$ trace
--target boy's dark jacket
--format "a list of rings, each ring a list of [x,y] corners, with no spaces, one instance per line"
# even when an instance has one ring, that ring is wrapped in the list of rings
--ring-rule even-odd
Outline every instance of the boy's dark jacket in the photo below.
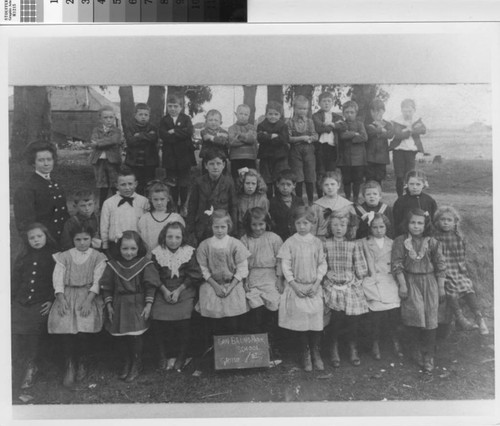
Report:
[[[339,155],[338,166],[362,166],[366,165],[366,149],[365,144],[368,138],[364,125],[361,121],[356,119],[356,120],[350,122],[346,122],[347,128],[346,130],[340,133],[339,150],[338,149]],[[348,132],[357,132],[359,136],[350,136]]]
[[[346,130],[347,126],[342,116],[334,113],[332,113],[332,121],[336,126],[336,128],[332,130],[333,129],[329,126],[324,125],[325,117],[325,112],[322,110],[320,110],[315,113],[312,116],[313,121],[315,126],[315,129],[319,136],[323,133],[328,133],[333,132],[334,138],[334,143],[337,148],[339,144],[339,133]]]
[[[418,119],[412,126],[412,131],[405,130],[406,125],[398,121],[393,121],[394,137],[389,146],[389,150],[392,150],[398,147],[403,140],[407,139],[411,136],[414,141],[418,151],[419,152],[424,153],[423,145],[421,141],[420,136],[426,133],[426,128],[421,119]]]
[[[257,139],[259,143],[258,156],[259,159],[271,158],[275,159],[288,157],[289,147],[289,135],[288,128],[284,120],[280,119],[277,123],[270,123],[267,118],[257,125]],[[278,137],[271,139],[271,134],[278,134]]]
[[[121,155],[122,133],[118,127],[114,126],[105,131],[102,125],[94,128],[90,139],[98,144],[93,149],[90,156],[90,164],[96,164],[103,152],[105,152],[107,161],[112,164],[121,164],[122,159]]]
[[[292,194],[292,200],[290,208],[287,206],[283,200],[281,195],[279,193],[272,198],[271,197],[269,211],[272,221],[272,231],[280,236],[284,241],[296,232],[295,230],[291,214],[294,209],[299,206],[304,206],[304,201],[300,198]]]
[[[366,148],[367,162],[382,164],[390,164],[389,149],[389,140],[393,138],[394,134],[393,127],[390,122],[383,120],[384,126],[386,133],[382,133],[380,129],[375,126],[373,119],[366,125],[366,131],[368,136],[368,140],[366,144]]]
[[[210,222],[210,216],[204,213],[213,207],[214,210],[223,209],[229,213],[234,224],[237,224],[237,198],[233,180],[230,176],[221,175],[214,187],[209,175],[203,175],[197,178],[191,192],[188,209],[188,215],[186,219],[187,231],[195,234],[196,239],[200,242],[211,235]]]
[[[191,139],[194,131],[190,117],[184,113],[180,113],[175,124],[173,120],[168,114],[161,120],[159,128],[159,136],[163,142],[162,147],[162,164],[166,169],[175,170],[183,170],[188,169],[192,166],[196,165],[196,161],[194,153],[194,146]],[[169,134],[168,131],[174,128],[174,134]]]
[[[150,166],[155,167],[159,165],[158,148],[158,135],[156,127],[148,123],[144,125],[134,122],[132,125],[126,126],[124,131],[126,143],[126,158],[125,162],[128,166],[137,167]]]

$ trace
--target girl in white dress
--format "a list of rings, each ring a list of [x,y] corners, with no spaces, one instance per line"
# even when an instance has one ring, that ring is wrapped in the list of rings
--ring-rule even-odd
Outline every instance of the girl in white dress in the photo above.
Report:
[[[150,211],[141,216],[138,223],[138,232],[150,252],[159,245],[158,238],[161,231],[167,223],[178,222],[185,226],[184,218],[177,213],[168,211],[168,206],[171,199],[168,186],[160,181],[152,181],[147,188],[147,193],[150,205]]]
[[[400,299],[398,293],[398,287],[391,270],[391,256],[393,241],[385,235],[390,225],[389,220],[385,214],[375,213],[369,224],[371,236],[361,240],[364,254],[368,265],[368,276],[363,279],[363,290],[370,310],[369,315],[372,326],[372,355],[377,360],[381,358],[379,344],[382,321],[386,325],[388,333],[392,340],[395,353],[399,356],[403,356],[397,334],[397,329],[400,323]]]

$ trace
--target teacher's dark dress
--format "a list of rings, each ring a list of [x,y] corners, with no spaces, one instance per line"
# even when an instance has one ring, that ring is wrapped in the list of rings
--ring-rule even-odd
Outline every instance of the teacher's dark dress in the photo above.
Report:
[[[14,212],[17,230],[21,233],[24,233],[26,229],[31,223],[38,222],[46,226],[53,237],[58,241],[60,240],[64,224],[69,217],[67,209],[66,198],[63,188],[53,180],[48,180],[36,173],[32,173],[24,183],[17,190],[14,197]]]

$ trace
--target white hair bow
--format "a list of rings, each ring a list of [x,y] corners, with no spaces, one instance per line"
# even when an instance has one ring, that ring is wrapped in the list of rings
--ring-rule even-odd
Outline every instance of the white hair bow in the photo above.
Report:
[[[371,225],[372,220],[373,221],[375,213],[373,210],[362,215],[362,220],[366,220],[369,226],[370,225]]]

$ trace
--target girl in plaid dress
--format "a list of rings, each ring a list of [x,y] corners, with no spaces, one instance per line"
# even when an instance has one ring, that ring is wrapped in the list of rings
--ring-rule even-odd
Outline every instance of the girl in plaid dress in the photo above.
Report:
[[[280,299],[279,310],[279,326],[286,329],[296,331],[302,358],[303,367],[305,371],[312,371],[312,367],[320,371],[325,369],[320,355],[319,346],[324,325],[323,320],[323,292],[321,286],[321,282],[327,270],[327,266],[321,241],[311,233],[315,218],[313,211],[308,207],[300,206],[293,211],[292,216],[297,232],[285,241],[279,250],[277,258],[281,260],[282,271],[286,281],[285,287]]]
[[[434,218],[435,231],[434,236],[442,245],[443,254],[446,261],[446,268],[445,289],[448,306],[450,306],[455,316],[457,322],[463,330],[479,329],[480,334],[487,335],[489,331],[479,308],[473,285],[469,277],[466,264],[466,246],[464,238],[458,230],[459,215],[456,209],[450,206],[442,206],[436,212]],[[471,323],[464,315],[459,304],[459,300],[462,296],[474,315],[477,324]]]
[[[399,286],[399,295],[401,299],[401,314],[403,324],[407,326],[408,333],[412,341],[412,354],[416,363],[428,373],[434,369],[434,357],[439,304],[445,301],[444,281],[446,272],[446,263],[439,242],[430,236],[430,215],[419,208],[408,211],[406,227],[408,231],[395,239],[391,256],[392,269]]]
[[[356,233],[352,231],[357,225],[357,216],[349,212],[342,212],[334,212],[329,216],[327,238],[323,243],[328,265],[328,270],[323,285],[325,305],[332,310],[329,343],[330,360],[334,367],[340,367],[340,361],[338,347],[338,338],[343,322],[347,326],[350,352],[350,361],[355,366],[360,366],[360,361],[356,345],[357,340],[358,316],[369,311],[368,305],[363,291],[362,280],[368,273],[367,264],[361,246],[357,243],[348,239]]]

